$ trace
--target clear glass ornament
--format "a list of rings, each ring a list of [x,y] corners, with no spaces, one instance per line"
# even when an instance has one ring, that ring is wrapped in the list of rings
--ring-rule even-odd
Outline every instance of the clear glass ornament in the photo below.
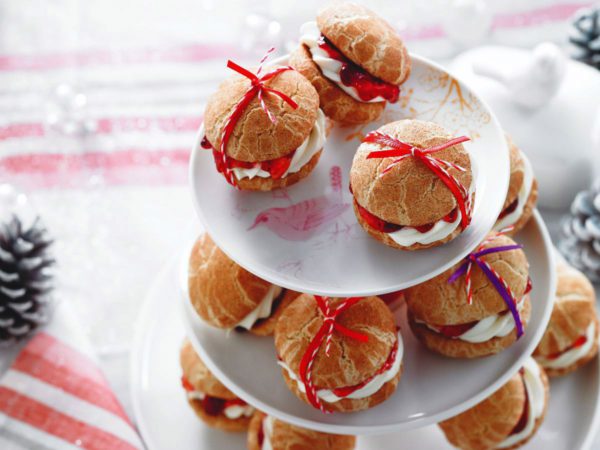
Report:
[[[82,137],[94,133],[97,129],[97,122],[89,118],[87,107],[88,100],[83,90],[70,83],[65,82],[58,85],[53,88],[48,98],[46,105],[46,123],[50,129],[69,137]]]
[[[6,224],[11,220],[13,216],[17,216],[22,223],[24,228],[30,227],[35,221],[37,215],[34,209],[30,203],[27,196],[13,185],[8,183],[0,184],[0,225]]]

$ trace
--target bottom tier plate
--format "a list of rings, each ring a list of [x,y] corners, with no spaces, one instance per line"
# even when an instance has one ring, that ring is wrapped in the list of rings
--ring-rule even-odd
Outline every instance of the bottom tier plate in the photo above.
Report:
[[[411,333],[403,310],[397,312],[397,321],[404,340],[403,373],[396,392],[387,401],[372,409],[350,414],[325,414],[296,398],[286,386],[279,366],[272,338],[254,336],[248,333],[230,332],[214,328],[203,322],[194,311],[187,296],[187,268],[182,264],[178,270],[174,267],[169,280],[169,289],[175,296],[177,291],[182,291],[184,322],[193,345],[208,366],[223,382],[235,394],[269,414],[292,424],[321,431],[342,434],[378,434],[420,428],[440,421],[457,414],[482,400],[506,382],[520,367],[527,356],[531,354],[541,337],[551,314],[555,281],[552,246],[543,222],[537,212],[535,217],[517,237],[517,241],[523,244],[530,264],[530,275],[533,285],[531,296],[532,313],[525,335],[511,347],[494,356],[472,360],[446,358],[428,351]]]
[[[230,434],[211,429],[199,421],[189,407],[179,381],[181,373],[178,360],[179,348],[185,335],[184,326],[179,308],[173,306],[178,302],[178,292],[173,291],[173,265],[169,265],[156,280],[148,295],[137,324],[135,341],[131,359],[131,387],[133,408],[137,425],[149,450],[183,450],[214,449],[242,450],[246,448],[244,433]],[[598,411],[600,387],[600,368],[597,360],[572,375],[552,382],[550,406],[546,420],[534,439],[522,449],[527,450],[587,450],[591,448],[600,448],[600,441],[591,447],[594,425],[599,416]],[[380,450],[404,448],[414,450],[440,450],[451,449],[436,426],[429,426],[420,429],[376,436],[359,437],[357,450]]]

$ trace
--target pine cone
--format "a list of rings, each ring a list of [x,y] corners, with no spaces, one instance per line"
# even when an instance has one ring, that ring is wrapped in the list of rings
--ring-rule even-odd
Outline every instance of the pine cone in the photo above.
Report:
[[[559,250],[570,264],[586,274],[591,280],[596,282],[600,281],[600,177],[594,184],[590,190],[578,193],[571,206],[571,215],[563,219],[562,230],[563,238],[559,244]]]
[[[577,13],[573,21],[571,30],[569,34],[569,41],[573,46],[572,57],[575,59],[600,69],[600,6],[583,9]]]
[[[47,270],[55,261],[48,255],[48,249],[52,242],[46,236],[46,229],[36,220],[32,226],[27,229],[23,229],[22,222],[14,215],[12,220],[0,228],[0,346],[7,346],[27,337],[41,324],[46,322],[48,315],[48,296],[50,289],[51,276]]]

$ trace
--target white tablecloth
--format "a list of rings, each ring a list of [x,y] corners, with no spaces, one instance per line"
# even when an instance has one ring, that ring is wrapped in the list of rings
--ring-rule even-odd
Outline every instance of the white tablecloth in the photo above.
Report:
[[[102,361],[103,367],[119,397],[129,411],[128,378],[128,355],[137,312],[154,275],[173,253],[180,250],[180,232],[196,225],[186,186],[188,154],[203,111],[203,102],[225,70],[224,61],[231,56],[247,57],[247,49],[261,53],[272,42],[282,48],[297,35],[298,24],[311,18],[317,1],[303,1],[300,6],[278,1],[248,2],[241,1],[187,0],[160,1],[56,0],[49,2],[24,1],[0,3],[0,182],[13,182],[27,192],[56,240],[55,252],[59,263],[57,296],[72,304]],[[592,3],[566,0],[504,1],[488,1],[494,15],[491,41],[530,47],[546,38],[565,44],[568,19],[579,7]],[[411,50],[439,59],[450,57],[458,50],[447,41],[441,22],[446,1],[369,2],[373,8],[382,10],[403,33]],[[561,212],[546,215],[554,229]],[[165,298],[165,308],[175,307]]]

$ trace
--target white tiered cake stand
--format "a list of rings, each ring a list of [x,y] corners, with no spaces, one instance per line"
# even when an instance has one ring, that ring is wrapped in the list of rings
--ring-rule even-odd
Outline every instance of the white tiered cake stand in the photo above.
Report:
[[[215,169],[211,152],[202,149],[200,143],[202,136],[197,137],[190,164],[190,178],[194,205],[203,226],[220,248],[232,259],[252,273],[277,285],[297,291],[338,297],[382,294],[403,289],[431,278],[450,267],[482,241],[495,222],[504,201],[509,179],[509,158],[504,133],[490,110],[470,89],[439,66],[413,54],[411,78],[403,85],[399,102],[388,106],[379,120],[362,127],[333,127],[325,145],[319,164],[306,180],[286,189],[269,192],[240,192],[229,186]],[[472,140],[463,144],[469,152],[476,176],[476,195],[472,224],[464,233],[446,245],[416,252],[402,252],[383,245],[370,237],[359,227],[353,211],[348,176],[354,154],[364,135],[386,123],[406,118],[433,121],[441,125],[454,136],[466,135]]]
[[[251,272],[274,283],[297,291],[334,296],[381,294],[408,287],[431,278],[460,260],[484,238],[501,210],[508,184],[508,150],[501,130],[491,111],[468,87],[436,65],[413,54],[413,70],[398,104],[388,107],[380,121],[361,128],[333,128],[319,164],[307,180],[285,190],[268,193],[239,192],[229,187],[215,170],[211,154],[195,146],[190,171],[194,203],[204,228],[230,257]],[[395,438],[361,438],[360,448],[385,448],[382,442],[410,442],[410,448],[443,448],[443,438],[430,425],[459,413],[491,394],[518,370],[524,359],[531,354],[543,333],[550,316],[555,285],[551,241],[538,213],[518,237],[528,256],[532,281],[532,316],[524,337],[499,355],[476,360],[455,360],[432,354],[417,342],[406,325],[403,308],[396,313],[405,344],[404,371],[396,393],[381,405],[364,412],[325,415],[298,400],[285,386],[276,358],[272,339],[210,328],[197,317],[185,295],[185,269],[180,258],[167,267],[154,286],[142,317],[132,368],[134,406],[142,433],[151,448],[198,448],[201,441],[210,448],[242,448],[240,438],[208,431],[197,422],[193,432],[182,427],[191,414],[181,391],[173,393],[178,382],[177,355],[184,329],[207,366],[237,395],[262,410],[289,423],[327,432],[364,435],[396,432]],[[348,173],[355,150],[364,134],[386,122],[406,118],[436,121],[456,136],[464,134],[473,138],[466,145],[476,169],[476,199],[472,226],[454,241],[441,247],[415,252],[394,251],[369,237],[356,222],[348,189]],[[576,376],[587,380],[590,396],[584,396],[586,419],[575,423],[548,419],[547,424],[564,431],[565,448],[577,448],[596,415],[598,384],[596,367],[590,367]],[[158,425],[156,408],[166,412],[161,415],[173,430],[171,437]],[[570,383],[568,389],[579,389]]]
[[[180,301],[180,285],[177,279],[181,257],[179,253],[156,278],[150,289],[136,325],[136,336],[131,357],[131,375],[130,380],[133,410],[138,428],[149,450],[187,450],[212,449],[245,450],[246,433],[226,433],[210,428],[201,422],[189,406],[180,382],[179,349],[186,333],[184,318],[178,305]],[[546,419],[534,438],[522,450],[589,450],[593,436],[592,432],[599,417],[598,411],[600,388],[600,367],[597,360],[573,374],[551,382],[551,399]],[[452,450],[435,424],[410,430],[358,437],[357,450],[409,449],[414,450]],[[253,364],[242,372],[249,377],[254,376],[257,366]],[[423,396],[422,404],[426,404],[430,396]],[[403,395],[400,390],[395,396]]]

